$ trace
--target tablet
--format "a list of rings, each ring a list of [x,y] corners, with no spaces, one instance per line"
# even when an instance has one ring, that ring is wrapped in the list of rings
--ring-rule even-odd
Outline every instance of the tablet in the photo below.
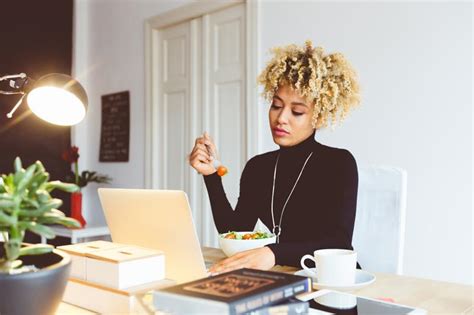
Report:
[[[307,293],[297,296],[298,299],[309,302],[310,311],[309,314],[339,314],[344,315],[355,314],[360,315],[387,314],[394,315],[411,314],[409,315],[428,314],[425,310],[402,305],[364,297],[358,296],[351,294],[327,290],[321,290],[313,292]]]

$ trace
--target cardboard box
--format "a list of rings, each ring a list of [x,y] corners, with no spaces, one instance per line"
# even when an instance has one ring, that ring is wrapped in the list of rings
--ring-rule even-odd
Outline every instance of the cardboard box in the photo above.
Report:
[[[165,279],[122,290],[113,289],[84,281],[76,279],[70,279],[67,284],[65,292],[63,296],[63,301],[89,310],[103,314],[112,314],[145,313],[149,314],[153,312],[152,294],[146,294],[151,291],[163,288],[177,284],[174,280]]]
[[[77,279],[86,280],[86,263],[87,255],[98,251],[103,250],[125,247],[126,245],[122,244],[114,243],[106,241],[92,241],[94,242],[81,243],[69,245],[61,246],[56,248],[67,253],[71,256],[71,272],[70,277]]]
[[[91,252],[86,254],[86,281],[112,288],[122,289],[160,280],[165,279],[165,257],[163,252],[134,246],[127,246]]]

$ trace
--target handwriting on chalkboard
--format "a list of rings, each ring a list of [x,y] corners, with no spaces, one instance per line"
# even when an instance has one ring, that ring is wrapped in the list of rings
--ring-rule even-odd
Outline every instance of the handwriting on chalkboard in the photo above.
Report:
[[[129,91],[115,93],[102,96],[102,113],[101,136],[99,161],[104,162],[125,162],[129,161],[130,120],[130,100]]]

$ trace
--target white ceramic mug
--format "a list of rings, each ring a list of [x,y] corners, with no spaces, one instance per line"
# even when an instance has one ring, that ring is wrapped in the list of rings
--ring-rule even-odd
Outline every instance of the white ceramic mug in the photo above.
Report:
[[[357,254],[354,250],[338,249],[322,249],[320,250],[316,250],[313,255],[306,254],[302,257],[300,263],[302,268],[308,273],[317,278],[317,283],[338,286],[350,285],[355,283],[355,275],[357,260]],[[305,265],[305,259],[310,259],[314,261],[316,266],[316,273],[310,268]]]

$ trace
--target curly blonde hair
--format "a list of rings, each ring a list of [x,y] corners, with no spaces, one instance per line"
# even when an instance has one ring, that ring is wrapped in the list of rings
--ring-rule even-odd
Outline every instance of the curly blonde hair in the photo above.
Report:
[[[270,102],[280,85],[288,85],[306,99],[310,103],[314,103],[314,109],[312,119],[313,128],[327,127],[329,122],[333,124],[342,122],[353,107],[357,106],[360,102],[359,88],[356,72],[341,53],[336,53],[325,55],[322,47],[313,48],[312,42],[308,40],[303,47],[292,44],[287,46],[272,48],[274,55],[258,78],[258,83],[263,85],[264,89],[262,96]]]

